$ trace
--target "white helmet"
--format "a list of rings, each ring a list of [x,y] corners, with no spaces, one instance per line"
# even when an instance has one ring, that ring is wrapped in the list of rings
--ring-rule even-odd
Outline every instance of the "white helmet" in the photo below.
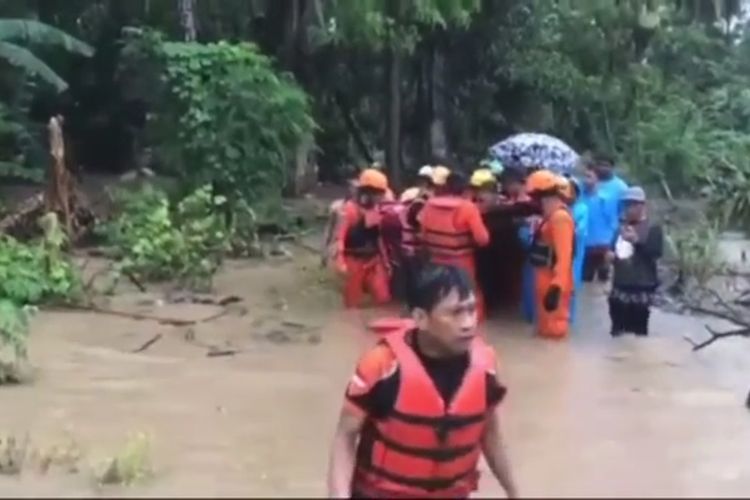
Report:
[[[433,174],[433,167],[429,165],[424,165],[419,169],[418,174],[419,177],[423,177],[432,178]]]

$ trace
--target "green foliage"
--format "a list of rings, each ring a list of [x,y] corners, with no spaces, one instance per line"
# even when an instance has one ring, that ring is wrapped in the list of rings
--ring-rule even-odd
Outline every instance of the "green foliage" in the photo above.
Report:
[[[147,185],[135,192],[118,192],[119,215],[105,228],[109,241],[119,253],[119,270],[146,280],[158,280],[177,279],[183,286],[198,288],[209,286],[211,278],[218,269],[228,245],[229,235],[220,211],[227,200],[222,196],[214,196],[209,186],[201,187],[172,208],[165,192]]]
[[[36,305],[52,302],[65,302],[77,299],[81,289],[80,277],[77,269],[61,250],[65,242],[64,234],[58,223],[56,214],[47,214],[40,221],[45,236],[39,241],[27,244],[21,243],[8,236],[0,235],[0,353],[9,348],[12,354],[11,366],[26,358],[26,347],[29,330],[29,322]],[[0,384],[6,378],[11,377],[10,373],[2,374],[7,368],[0,360]]]
[[[33,306],[20,306],[10,300],[0,299],[0,352],[5,348],[9,348],[12,353],[11,363],[26,359],[27,355],[27,346],[30,320],[35,310]],[[0,384],[4,383],[2,373],[2,360],[0,360]]]
[[[80,280],[75,267],[59,249],[45,242],[26,244],[20,243],[8,236],[0,236],[0,298],[7,299],[18,305],[38,304],[47,302],[64,301],[74,298],[80,289]]]
[[[44,81],[52,85],[60,92],[64,91],[69,85],[51,68],[29,50],[17,43],[58,47],[71,53],[75,53],[88,57],[93,54],[93,48],[81,41],[58,29],[35,20],[25,19],[0,19],[0,57],[8,63],[21,68],[27,72],[38,76]]]
[[[285,183],[289,161],[305,135],[311,132],[313,127],[306,95],[288,76],[275,71],[269,58],[259,53],[254,45],[221,42],[210,44],[161,42],[159,36],[148,33],[132,42],[140,49],[131,48],[131,54],[140,52],[142,59],[156,59],[163,64],[162,80],[165,86],[152,128],[160,162],[168,170],[178,175],[188,190],[210,183],[216,191],[226,196],[231,208],[241,200],[252,205],[270,196],[278,196]]]
[[[667,234],[666,240],[676,261],[678,271],[687,279],[700,286],[705,286],[709,279],[721,271],[725,267],[719,251],[719,240],[722,226],[719,222],[699,221],[690,227],[676,230]]]

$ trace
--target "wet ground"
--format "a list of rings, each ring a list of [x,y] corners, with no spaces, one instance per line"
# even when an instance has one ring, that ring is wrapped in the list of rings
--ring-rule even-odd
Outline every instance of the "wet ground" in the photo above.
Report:
[[[53,471],[43,476],[30,469],[19,476],[0,477],[0,491],[5,496],[147,495],[190,496],[324,496],[329,443],[348,378],[360,352],[374,339],[363,332],[363,314],[345,312],[310,260],[307,264],[229,263],[216,282],[219,293],[240,295],[244,300],[219,319],[189,328],[86,313],[44,312],[34,322],[30,353],[38,372],[35,384],[0,389],[0,431],[30,436],[31,442],[43,445],[71,437],[85,452],[78,475]],[[581,323],[569,342],[553,343],[533,339],[527,326],[507,320],[494,320],[485,325],[488,338],[496,345],[510,392],[505,408],[506,431],[521,490],[525,496],[741,496],[750,492],[750,412],[743,406],[750,384],[750,342],[731,338],[694,354],[682,335],[702,336],[702,320],[656,313],[652,339],[610,339],[602,291],[590,288],[582,302]],[[91,470],[117,450],[131,433],[143,431],[153,436],[154,479],[129,489],[95,489]],[[160,305],[133,293],[115,297],[109,307],[171,317],[205,318],[219,311],[211,305]],[[479,495],[500,495],[494,481],[485,476]],[[159,332],[163,336],[144,352],[131,353]],[[207,357],[209,350],[240,350],[235,355]]]

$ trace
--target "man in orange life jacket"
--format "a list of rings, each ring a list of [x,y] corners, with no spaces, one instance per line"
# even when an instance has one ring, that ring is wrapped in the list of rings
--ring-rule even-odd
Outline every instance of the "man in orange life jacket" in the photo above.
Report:
[[[347,389],[345,402],[333,442],[328,480],[330,498],[468,498],[478,485],[478,462],[482,453],[491,471],[511,498],[518,497],[502,438],[499,406],[506,393],[506,388],[497,381],[495,351],[476,335],[476,302],[468,275],[456,266],[429,266],[422,270],[415,286],[416,292],[410,305],[413,321],[399,320],[377,345],[362,356]]]
[[[444,191],[439,192],[428,201],[419,215],[420,239],[428,259],[431,263],[454,265],[464,269],[470,276],[475,286],[478,308],[478,317],[481,322],[485,317],[485,308],[483,295],[477,283],[474,251],[477,246],[486,246],[491,239],[478,208],[472,201],[465,198],[468,185],[465,177],[459,173],[451,173],[448,177]]]
[[[548,170],[539,170],[529,176],[526,184],[529,195],[540,202],[542,210],[542,220],[534,232],[529,253],[529,260],[535,271],[535,310],[538,335],[543,337],[560,339],[567,336],[569,328],[570,306],[574,285],[572,260],[574,253],[575,229],[574,220],[567,205],[563,191],[565,185],[558,176]]]
[[[375,169],[366,169],[359,175],[357,193],[355,199],[349,200],[344,204],[337,237],[337,270],[346,277],[343,293],[345,306],[349,308],[361,307],[366,290],[370,292],[376,304],[384,304],[390,301],[388,261],[380,232],[380,224],[381,216],[377,209],[377,204],[383,197],[388,187],[387,177]]]

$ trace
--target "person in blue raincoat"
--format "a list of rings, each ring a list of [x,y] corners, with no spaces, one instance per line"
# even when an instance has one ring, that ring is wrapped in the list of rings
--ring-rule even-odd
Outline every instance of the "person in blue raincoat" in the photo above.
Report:
[[[614,160],[610,157],[606,155],[595,156],[594,165],[598,181],[598,191],[603,198],[606,206],[605,210],[610,214],[608,218],[609,222],[609,226],[607,234],[609,237],[608,242],[611,243],[619,232],[622,207],[621,199],[628,188],[628,184],[615,172]],[[609,276],[609,267],[608,264],[603,272],[606,280]]]
[[[621,186],[614,177],[604,183],[600,179],[600,170],[597,162],[592,162],[586,165],[580,198],[588,207],[589,221],[584,253],[583,272],[583,281],[592,282],[596,278],[601,282],[607,282],[609,275],[609,267],[606,260],[606,256],[613,240],[619,229],[619,191]],[[607,171],[605,166],[603,175],[607,176]]]
[[[575,225],[575,240],[573,266],[574,282],[574,293],[571,302],[570,320],[571,324],[575,323],[578,298],[582,289],[583,275],[583,268],[586,245],[586,240],[588,236],[589,214],[589,210],[585,200],[580,196],[583,191],[581,181],[573,177],[568,180],[568,195],[570,200],[572,213]]]

